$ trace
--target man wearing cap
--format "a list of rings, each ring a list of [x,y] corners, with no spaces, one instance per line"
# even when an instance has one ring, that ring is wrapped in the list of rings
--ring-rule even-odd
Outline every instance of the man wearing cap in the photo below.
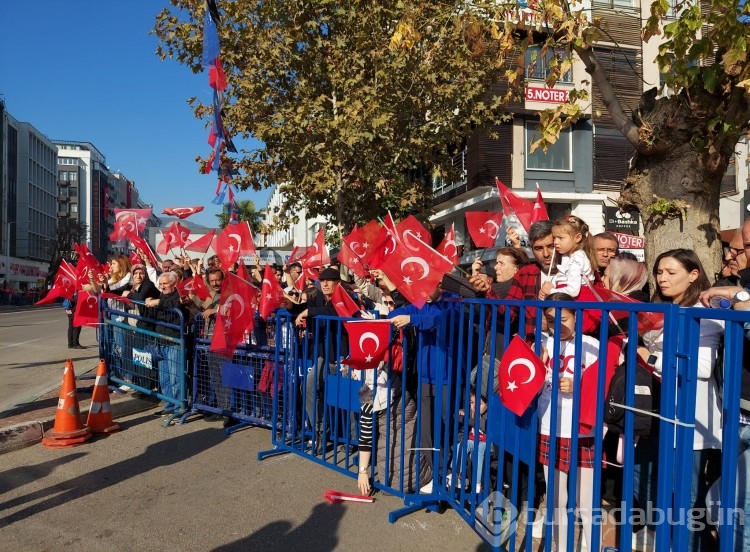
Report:
[[[310,423],[315,429],[315,454],[320,454],[322,450],[322,433],[321,428],[323,413],[323,403],[325,379],[325,373],[323,367],[327,364],[329,374],[335,374],[337,356],[346,356],[347,339],[342,339],[338,348],[337,333],[337,325],[333,323],[327,325],[323,324],[319,325],[315,324],[315,318],[319,316],[338,316],[330,297],[341,283],[340,271],[334,268],[329,267],[320,272],[319,280],[322,293],[315,294],[307,303],[307,308],[299,314],[295,320],[295,325],[301,327],[307,325],[313,333],[317,348],[317,362],[314,374],[308,372],[306,381],[305,400],[305,409]]]

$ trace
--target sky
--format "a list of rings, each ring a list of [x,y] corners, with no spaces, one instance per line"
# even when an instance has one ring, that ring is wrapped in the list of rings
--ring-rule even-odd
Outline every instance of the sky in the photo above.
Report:
[[[195,158],[209,156],[208,131],[204,122],[195,118],[187,102],[190,97],[196,97],[204,103],[212,103],[207,73],[193,74],[189,68],[171,59],[162,60],[156,55],[157,37],[148,33],[153,29],[156,15],[169,4],[168,0],[29,0],[22,2],[2,0],[0,6],[0,93],[10,115],[19,121],[28,123],[52,140],[72,140],[92,143],[104,155],[111,172],[119,171],[135,184],[144,203],[152,203],[157,217],[165,207],[205,206],[204,211],[190,217],[188,221],[215,228],[222,207],[212,204],[217,182],[216,173],[200,174]],[[253,200],[258,210],[266,205],[271,191],[247,191],[236,194],[236,200]],[[237,149],[257,147],[257,142],[245,142],[234,138]]]

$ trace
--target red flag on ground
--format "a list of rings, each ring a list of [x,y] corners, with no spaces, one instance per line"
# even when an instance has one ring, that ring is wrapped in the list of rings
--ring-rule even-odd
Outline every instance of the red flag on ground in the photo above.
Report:
[[[189,240],[185,243],[184,247],[185,251],[190,251],[197,252],[205,254],[207,252],[211,245],[216,232],[216,230],[211,230],[210,232],[199,238],[193,241]]]
[[[132,212],[125,212],[116,218],[113,231],[109,236],[110,241],[115,242],[127,239],[133,234],[138,234],[138,222],[136,214]]]
[[[451,224],[450,228],[446,234],[443,240],[438,246],[437,251],[442,255],[451,261],[454,267],[458,264],[458,255],[457,246],[455,240],[455,233],[454,224]]]
[[[45,297],[34,304],[38,306],[52,303],[58,298],[72,300],[76,289],[76,281],[75,270],[67,261],[62,260],[55,277],[55,280],[51,288]]]
[[[259,315],[265,320],[277,309],[281,306],[284,299],[284,295],[283,290],[277,279],[271,266],[267,263],[265,267],[259,303]]]
[[[195,294],[202,302],[209,298],[211,294],[202,276],[198,275],[199,276],[194,276],[180,282],[176,286],[180,295],[184,295]]]
[[[356,313],[360,311],[359,307],[349,294],[345,291],[341,284],[336,285],[331,297],[331,301],[338,315],[338,316],[348,318],[353,317]]]
[[[470,235],[476,246],[480,248],[488,248],[494,246],[502,220],[503,214],[498,212],[478,212],[466,211],[466,225]]]
[[[338,259],[342,265],[350,270],[359,278],[364,278],[368,273],[361,260],[352,250],[349,244],[342,237],[342,243],[338,255]]]
[[[323,228],[320,228],[316,238],[310,248],[309,248],[305,257],[302,261],[303,268],[318,268],[331,263],[328,249],[325,243],[325,237]]]
[[[148,220],[151,216],[152,212],[152,208],[140,209],[129,209],[114,209],[115,216],[116,220],[123,216],[126,216],[132,214],[136,217],[137,225],[137,232],[142,232],[145,230]]]
[[[244,339],[245,332],[252,330],[254,322],[254,310],[251,304],[255,301],[256,289],[250,284],[245,282],[230,272],[226,272],[222,289],[220,301],[216,317],[216,324],[210,350],[231,357],[236,348]]]
[[[202,206],[196,206],[194,207],[183,207],[167,208],[163,209],[162,213],[168,215],[177,217],[181,220],[186,218],[193,214],[203,211],[204,207]]]
[[[498,367],[499,393],[504,406],[519,416],[523,415],[531,402],[539,392],[545,380],[546,374],[546,369],[541,359],[536,355],[532,349],[517,333],[511,341],[502,358]]]
[[[439,271],[424,258],[411,254],[403,245],[397,244],[394,252],[386,257],[380,267],[399,291],[411,303],[417,307],[422,307],[433,294],[440,283],[445,272]]]
[[[227,269],[233,265],[241,256],[255,255],[256,251],[248,222],[243,222],[238,224],[226,226],[218,236],[215,250],[221,262],[222,268]]]
[[[519,196],[514,193],[497,178],[495,178],[498,191],[505,216],[515,215],[527,233],[528,233],[532,222],[534,203]]]
[[[85,325],[88,326],[96,326],[99,321],[98,300],[95,294],[84,291],[79,291],[74,316],[73,325],[77,327]]]
[[[537,193],[536,200],[533,207],[531,221],[532,224],[536,222],[548,220],[549,218],[544,201],[542,195],[541,190],[537,184]]]
[[[391,322],[387,320],[365,320],[361,321],[343,321],[349,338],[349,357],[342,362],[350,367],[358,369],[367,369],[376,368],[384,358],[389,346]]]

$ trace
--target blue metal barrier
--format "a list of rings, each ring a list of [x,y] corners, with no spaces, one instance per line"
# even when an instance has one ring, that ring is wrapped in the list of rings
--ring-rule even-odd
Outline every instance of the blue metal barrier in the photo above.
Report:
[[[416,509],[447,503],[495,550],[540,549],[553,550],[554,524],[567,518],[567,549],[582,541],[581,514],[591,519],[590,550],[630,550],[635,516],[646,510],[665,515],[655,526],[656,550],[683,549],[695,532],[683,516],[697,514],[690,496],[692,466],[696,402],[708,399],[696,396],[701,320],[719,319],[727,328],[723,338],[726,388],[738,390],[744,337],[743,323],[750,321],[749,314],[698,308],[686,309],[670,304],[602,303],[525,301],[522,309],[510,301],[450,300],[443,318],[435,329],[440,356],[434,358],[449,368],[428,386],[406,367],[401,377],[389,365],[382,367],[391,401],[380,414],[383,429],[374,439],[400,444],[397,475],[392,473],[393,456],[382,458],[378,443],[374,446],[371,473],[376,488],[404,498],[406,508],[391,513],[391,521]],[[553,333],[560,332],[560,308],[576,312],[575,354],[572,363],[573,384],[571,419],[576,421],[585,410],[593,425],[590,433],[573,431],[570,438],[570,466],[577,466],[581,438],[592,438],[591,472],[584,475],[590,503],[579,503],[576,493],[569,493],[563,518],[545,505],[557,503],[559,472],[550,468],[545,478],[538,459],[539,423],[535,400],[520,418],[505,408],[498,394],[497,371],[512,334],[533,316],[534,350],[542,355],[542,312],[551,306],[556,310]],[[347,347],[341,319],[321,316],[302,329],[290,329],[290,361],[277,371],[288,415],[285,425],[275,425],[272,440],[277,452],[293,452],[356,479],[357,475],[356,438],[357,391],[360,384],[343,365]],[[607,390],[608,376],[621,359],[600,343],[596,368],[586,367],[596,384],[588,384],[586,404],[582,404],[582,361],[580,353],[584,329],[603,343],[623,332],[633,336],[638,334],[638,316],[653,312],[665,317],[660,396],[657,437],[653,437],[652,453],[659,473],[657,492],[648,500],[650,508],[636,504],[634,482],[637,448],[634,427],[636,412],[636,346],[625,347],[626,383],[621,462],[608,457],[608,463],[621,465],[622,496],[619,503],[603,500],[601,483],[604,436],[603,407]],[[721,496],[732,496],[736,478],[738,398],[736,393],[727,395],[721,406],[724,420]],[[561,357],[559,341],[550,354],[550,444],[557,441]],[[427,453],[432,456],[432,488],[419,492],[423,479],[406,477],[404,466],[424,465]],[[390,435],[393,417],[407,418],[403,403],[416,401],[416,411],[410,419],[410,430]],[[404,367],[413,361],[408,355],[422,347],[426,333],[417,331],[403,340]],[[732,516],[718,526],[721,552],[732,550]],[[484,432],[480,418],[457,414],[471,412],[471,403],[478,404],[487,397],[487,424]],[[591,313],[606,321],[616,314],[620,325],[604,323],[590,329]],[[568,488],[578,488],[579,470],[571,469],[567,475]],[[548,462],[554,467],[559,453],[552,444]],[[515,319],[509,315],[514,308],[519,311]],[[402,377],[397,390],[391,383]],[[428,451],[421,444],[431,442]]]
[[[100,357],[106,361],[109,381],[117,385],[125,385],[146,395],[153,396],[165,401],[168,409],[173,411],[165,418],[164,427],[168,426],[179,417],[182,424],[188,409],[188,359],[191,353],[186,324],[182,312],[177,309],[171,309],[179,318],[179,324],[170,324],[160,321],[143,318],[136,314],[125,310],[119,301],[113,301],[112,308],[107,301],[100,301],[100,323],[98,330]],[[179,332],[179,337],[166,336],[134,325],[140,320],[155,325],[161,325]]]
[[[288,351],[284,345],[289,326],[288,315],[280,312],[265,322],[257,316],[253,333],[247,335],[247,341],[239,345],[230,357],[211,351],[211,341],[215,319],[205,320],[200,316],[196,317],[194,328],[195,343],[193,361],[192,398],[192,413],[214,413],[234,419],[239,423],[226,429],[227,434],[246,426],[273,427],[273,420],[277,420],[283,427],[286,404],[276,373],[288,362]]]

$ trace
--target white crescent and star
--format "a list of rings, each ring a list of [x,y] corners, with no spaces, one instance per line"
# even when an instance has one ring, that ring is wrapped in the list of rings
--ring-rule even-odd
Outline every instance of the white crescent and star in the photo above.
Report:
[[[380,347],[380,339],[375,333],[371,332],[365,332],[360,336],[359,343],[359,347],[362,352],[365,353],[364,348],[364,343],[371,340],[375,343],[375,347],[373,352],[377,352]],[[371,354],[368,354],[365,358],[366,362],[370,362],[373,358]]]
[[[409,240],[412,236],[421,242],[419,235],[415,234],[412,230],[408,229],[402,234],[402,239],[405,247],[412,251],[419,251],[419,245],[415,246],[412,245]]]
[[[365,251],[361,252],[360,252],[356,249],[360,247],[360,242],[353,242],[350,244],[350,248],[355,254],[356,255],[360,257],[364,256],[366,253],[366,246],[364,247]]]
[[[443,250],[443,252],[445,256],[449,256],[448,249],[449,247],[453,247],[454,251],[453,254],[457,255],[457,246],[455,240],[446,240]]]
[[[408,257],[402,261],[400,266],[402,274],[406,265],[413,264],[418,264],[422,269],[423,273],[419,280],[426,278],[430,271],[430,268],[427,262],[423,258],[412,256]]]
[[[508,366],[507,372],[509,377],[513,368],[517,365],[521,365],[526,367],[529,372],[529,378],[525,381],[521,382],[521,385],[525,385],[532,381],[536,374],[536,368],[532,361],[528,359],[524,358],[520,358],[512,361]],[[517,386],[515,381],[509,381],[507,389],[512,391],[515,390]]]
[[[494,239],[496,238],[499,230],[499,225],[493,220],[487,220],[482,226],[480,230],[480,231],[484,229],[485,226],[490,225],[495,228],[493,233],[491,230],[488,233],[489,236]]]
[[[236,251],[239,252],[241,249],[241,238],[238,234],[234,233],[229,233],[228,237],[236,241],[237,245],[237,247]],[[236,250],[230,244],[229,251],[233,253]]]
[[[228,313],[231,312],[231,306],[233,302],[239,302],[241,309],[238,315],[232,318],[237,318],[241,316],[244,312],[245,308],[245,304],[243,298],[238,294],[231,294],[227,299],[222,306],[224,310],[223,316],[228,317]]]

